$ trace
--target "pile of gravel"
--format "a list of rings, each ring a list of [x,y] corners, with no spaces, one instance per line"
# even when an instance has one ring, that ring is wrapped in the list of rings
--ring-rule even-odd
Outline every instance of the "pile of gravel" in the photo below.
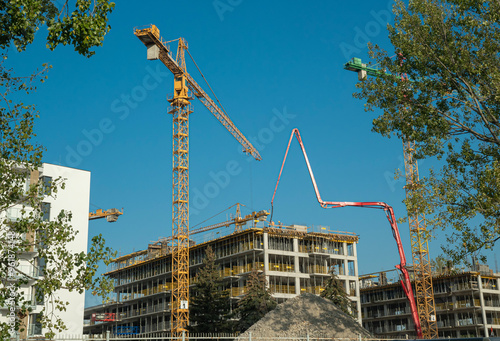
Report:
[[[252,338],[264,337],[268,338],[279,337],[305,337],[308,333],[310,337],[323,338],[358,338],[360,334],[364,338],[372,338],[373,336],[365,329],[352,317],[344,313],[330,301],[321,297],[307,293],[301,295],[290,299],[278,305],[275,309],[267,314],[244,333],[240,335],[240,340],[248,337],[251,331]]]

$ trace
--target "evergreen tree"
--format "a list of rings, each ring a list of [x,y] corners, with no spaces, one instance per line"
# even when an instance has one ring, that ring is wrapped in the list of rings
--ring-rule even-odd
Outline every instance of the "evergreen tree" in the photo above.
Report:
[[[203,264],[196,276],[195,282],[196,284],[191,295],[190,312],[190,322],[189,331],[195,333],[216,333],[229,332],[231,328],[228,321],[230,310],[230,300],[228,290],[221,290],[222,286],[222,278],[220,274],[218,265],[215,262],[216,257],[210,245],[206,250],[206,256],[203,261]]]
[[[236,312],[239,315],[240,319],[237,325],[237,329],[242,333],[263,317],[267,313],[275,308],[277,304],[267,288],[267,284],[265,276],[263,273],[259,273],[257,270],[253,269],[248,278],[247,283],[247,291],[246,293],[239,303]]]
[[[324,289],[321,293],[320,296],[327,299],[331,301],[343,312],[353,317],[352,303],[347,294],[344,287],[343,283],[337,276],[334,269],[333,271],[332,269],[330,278],[328,280]]]

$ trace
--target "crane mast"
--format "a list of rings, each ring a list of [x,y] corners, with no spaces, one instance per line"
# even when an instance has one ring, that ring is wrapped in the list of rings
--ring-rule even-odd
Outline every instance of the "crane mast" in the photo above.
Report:
[[[186,69],[184,52],[187,46],[183,38],[179,38],[176,61],[184,73],[174,74],[174,96],[169,100],[171,107],[170,113],[173,119],[173,161],[172,172],[173,176],[172,187],[172,282],[171,329],[173,333],[178,334],[185,330],[189,321],[189,311],[188,307],[189,297],[189,115],[193,112],[188,93],[185,76]]]
[[[203,90],[189,74],[186,69],[185,52],[189,54],[187,41],[179,37],[176,58],[174,59],[166,42],[161,38],[159,30],[154,24],[142,29],[134,29],[134,33],[143,43],[147,48],[147,60],[159,60],[174,74],[174,95],[168,99],[171,107],[169,111],[173,119],[172,210],[172,283],[171,306],[171,328],[172,336],[178,338],[186,331],[189,323],[189,116],[193,112],[190,100],[189,91],[193,93],[240,143],[243,147],[244,152],[251,154],[256,160],[261,160],[260,154],[247,139],[237,128],[227,115]]]
[[[414,272],[415,295],[422,332],[423,337],[427,339],[438,338],[438,330],[436,318],[436,312],[432,281],[432,271],[430,261],[428,242],[428,236],[426,227],[424,214],[414,210],[408,210],[408,216]],[[407,199],[411,198],[418,193],[418,185],[419,181],[418,166],[417,160],[414,158],[415,142],[403,139],[403,147],[405,170],[406,183],[405,190]],[[359,81],[365,79],[367,75],[379,77],[385,74],[383,71],[369,67],[361,62],[360,58],[354,58],[343,66],[347,70],[357,72]],[[402,79],[407,80],[402,74]]]
[[[424,338],[429,339],[434,338],[438,338],[438,331],[432,281],[432,271],[430,261],[427,232],[425,222],[425,215],[416,210],[408,211],[412,254],[415,280],[415,295]],[[414,146],[414,142],[404,141],[404,157],[406,180],[406,184],[405,188],[407,199],[416,194],[419,178],[417,160],[413,157]]]

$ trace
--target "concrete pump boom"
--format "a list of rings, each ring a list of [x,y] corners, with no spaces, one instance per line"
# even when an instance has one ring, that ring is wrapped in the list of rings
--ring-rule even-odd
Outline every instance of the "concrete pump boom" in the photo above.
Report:
[[[400,259],[400,263],[395,266],[401,273],[402,277],[400,280],[403,290],[409,301],[410,305],[411,313],[415,328],[418,338],[422,338],[422,331],[419,317],[410,279],[406,266],[406,259],[394,213],[393,208],[384,202],[352,202],[326,201],[322,200],[314,176],[313,172],[308,159],[307,154],[298,129],[294,128],[292,131],[285,154],[278,178],[271,202],[271,216],[270,221],[272,221],[273,209],[274,200],[291,142],[295,135],[301,147],[318,202],[322,208],[357,207],[372,208],[383,209],[390,224],[394,238],[396,242]]]

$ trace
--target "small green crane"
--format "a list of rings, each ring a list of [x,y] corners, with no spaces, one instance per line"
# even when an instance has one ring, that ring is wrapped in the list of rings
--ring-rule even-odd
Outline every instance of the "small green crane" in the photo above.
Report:
[[[371,67],[370,67],[365,64],[363,64],[360,58],[351,58],[353,59],[349,61],[345,64],[344,65],[344,69],[351,71],[357,72],[358,74],[358,80],[362,80],[366,78],[367,76],[368,75],[377,77],[381,76],[386,73],[385,72],[381,70]]]

